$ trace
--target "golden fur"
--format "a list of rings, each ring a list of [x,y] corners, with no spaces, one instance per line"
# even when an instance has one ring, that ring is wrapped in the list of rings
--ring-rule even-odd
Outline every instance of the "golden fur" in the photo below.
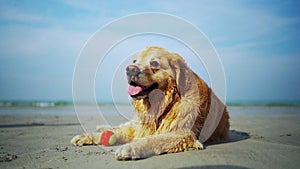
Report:
[[[131,121],[114,128],[110,128],[117,136],[117,144],[124,144],[117,150],[115,155],[118,160],[136,159],[145,158],[154,155],[184,151],[190,148],[198,149],[202,149],[203,145],[198,140],[201,130],[208,115],[214,94],[207,84],[190,69],[188,67],[182,57],[177,54],[169,52],[159,47],[148,47],[137,55],[132,63],[127,69],[128,84],[133,83],[146,89],[151,91],[144,93],[140,96],[133,96],[133,105],[136,112],[138,121]],[[226,108],[220,100],[216,99],[219,105],[223,106],[223,113],[219,123],[214,131],[206,142],[217,141],[228,138],[229,124],[229,116]],[[99,133],[85,134],[76,136],[71,140],[71,144],[80,146],[91,144],[99,144],[101,132],[108,128],[98,128]],[[133,71],[138,71],[133,75],[129,74]],[[151,86],[154,86],[152,90]]]

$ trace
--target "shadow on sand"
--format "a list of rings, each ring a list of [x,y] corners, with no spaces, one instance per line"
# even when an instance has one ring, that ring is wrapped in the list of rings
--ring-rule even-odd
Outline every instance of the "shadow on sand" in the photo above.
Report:
[[[207,146],[219,144],[229,143],[236,142],[244,140],[251,138],[250,137],[249,133],[243,132],[242,131],[230,130],[229,137],[228,139],[221,141],[209,143],[205,144],[205,146]]]
[[[181,169],[249,169],[249,168],[241,166],[229,165],[209,165],[207,166],[196,166],[188,167],[178,168]]]

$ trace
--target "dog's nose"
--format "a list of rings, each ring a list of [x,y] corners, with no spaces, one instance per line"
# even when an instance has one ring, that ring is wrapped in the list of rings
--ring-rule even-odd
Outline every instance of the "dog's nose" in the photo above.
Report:
[[[138,69],[140,68],[134,65],[130,65],[126,68],[126,72],[128,76],[136,76],[141,73],[140,69]]]

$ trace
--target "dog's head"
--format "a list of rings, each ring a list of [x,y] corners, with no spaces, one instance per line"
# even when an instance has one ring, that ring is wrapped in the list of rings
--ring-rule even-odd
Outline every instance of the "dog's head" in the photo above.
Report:
[[[191,88],[192,84],[196,84],[195,77],[194,73],[188,68],[182,57],[177,54],[169,52],[161,48],[157,47],[148,47],[136,55],[131,65],[126,68],[126,73],[129,86],[128,90],[128,94],[134,99],[140,99],[147,98],[153,90],[158,89],[162,91],[166,91],[171,87],[177,89],[181,96],[186,94]]]

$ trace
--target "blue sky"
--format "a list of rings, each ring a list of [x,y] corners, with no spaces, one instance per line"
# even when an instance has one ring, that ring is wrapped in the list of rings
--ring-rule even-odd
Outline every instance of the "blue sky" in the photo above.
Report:
[[[161,1],[157,0],[147,1],[74,1],[69,0],[35,1],[9,1],[1,0],[0,6],[0,100],[72,100],[72,80],[73,72],[79,52],[86,42],[92,35],[106,24],[114,20],[127,15],[143,12],[161,12],[171,14],[185,19],[197,26],[209,39],[215,47],[223,64],[226,76],[228,101],[252,100],[263,101],[300,101],[300,95],[300,76],[299,72],[300,60],[300,15],[298,11],[299,1],[224,1]],[[103,88],[99,87],[95,89],[97,98],[101,101],[110,101],[111,93],[105,93],[97,92]],[[126,99],[126,91],[120,91],[120,98]],[[207,79],[203,69],[198,69],[199,73]],[[95,81],[100,86],[101,82]],[[193,63],[187,63],[193,67]],[[163,38],[157,39],[163,41]]]

